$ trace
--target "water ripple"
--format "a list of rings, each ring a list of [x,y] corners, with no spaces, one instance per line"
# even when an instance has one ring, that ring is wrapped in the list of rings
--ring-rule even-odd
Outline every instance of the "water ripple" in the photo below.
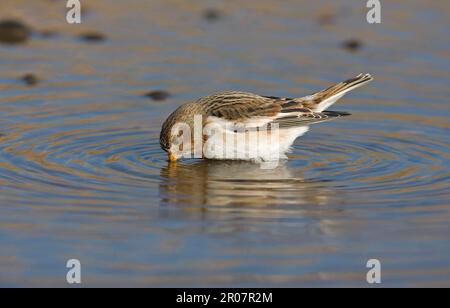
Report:
[[[447,136],[434,134],[432,138],[408,131],[389,133],[389,127],[384,131],[357,131],[344,129],[334,131],[324,126],[315,132],[316,127],[306,136],[298,140],[289,162],[280,162],[280,166],[274,170],[262,170],[259,165],[243,162],[216,162],[196,160],[180,162],[176,168],[167,165],[165,153],[160,150],[156,131],[150,131],[136,127],[103,129],[59,127],[43,127],[36,129],[32,126],[21,133],[2,136],[0,163],[1,173],[0,178],[10,189],[31,189],[51,191],[51,187],[77,191],[89,191],[93,194],[122,194],[129,196],[145,198],[149,193],[148,188],[157,185],[164,187],[170,182],[173,188],[158,193],[170,195],[177,200],[182,196],[183,202],[191,203],[199,201],[189,199],[193,186],[200,187],[198,191],[206,195],[205,202],[224,204],[244,202],[253,204],[261,203],[260,197],[252,201],[249,197],[265,195],[261,190],[271,190],[272,198],[262,203],[300,203],[299,193],[309,191],[304,202],[312,202],[323,197],[330,190],[354,190],[383,202],[389,199],[403,198],[404,201],[428,197],[441,198],[448,197],[448,187],[444,184],[449,175],[444,167],[450,163],[447,145],[442,142]]]

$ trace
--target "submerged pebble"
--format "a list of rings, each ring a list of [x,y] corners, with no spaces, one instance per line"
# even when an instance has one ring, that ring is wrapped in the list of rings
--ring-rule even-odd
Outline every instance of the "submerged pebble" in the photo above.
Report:
[[[24,83],[29,86],[36,86],[39,81],[39,79],[35,74],[29,73],[21,77],[20,80]]]
[[[363,44],[361,40],[357,39],[350,39],[343,42],[342,45],[343,48],[350,52],[355,52],[359,50],[363,47]]]
[[[106,36],[104,34],[97,32],[88,32],[80,35],[79,38],[83,41],[90,43],[97,43],[102,42],[106,40]]]
[[[23,23],[19,21],[15,20],[4,20],[0,22],[0,43],[9,44],[16,44],[25,43],[29,38],[31,34],[30,28]]]
[[[211,21],[215,21],[221,18],[222,14],[219,10],[210,8],[211,9],[206,9],[203,13],[203,18],[208,21],[213,22]]]
[[[162,101],[170,97],[170,93],[166,91],[162,90],[153,90],[155,91],[148,92],[145,96],[152,99],[156,101]]]

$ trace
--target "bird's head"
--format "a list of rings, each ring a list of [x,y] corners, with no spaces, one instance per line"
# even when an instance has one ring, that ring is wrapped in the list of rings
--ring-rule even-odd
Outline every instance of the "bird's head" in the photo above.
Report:
[[[194,132],[194,121],[197,115],[201,115],[201,110],[198,109],[198,105],[194,104],[185,104],[180,107],[169,116],[163,124],[160,136],[160,144],[162,149],[167,152],[169,161],[174,162],[183,156],[188,156],[192,154],[192,139]]]

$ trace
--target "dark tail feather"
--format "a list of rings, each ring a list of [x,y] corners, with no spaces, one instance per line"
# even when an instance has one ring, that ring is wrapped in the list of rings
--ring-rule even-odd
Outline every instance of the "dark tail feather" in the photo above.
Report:
[[[334,103],[346,93],[367,83],[374,79],[370,74],[360,74],[360,75],[337,84],[315,94],[311,96],[313,110],[317,112],[321,112],[326,109]]]

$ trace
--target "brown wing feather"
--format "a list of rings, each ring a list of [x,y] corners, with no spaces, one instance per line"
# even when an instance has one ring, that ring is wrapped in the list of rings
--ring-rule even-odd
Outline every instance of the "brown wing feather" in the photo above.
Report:
[[[202,98],[196,102],[202,105],[207,115],[238,122],[244,122],[257,117],[273,118],[268,122],[280,124],[280,127],[286,127],[301,126],[326,121],[349,114],[334,112],[314,112],[313,106],[317,103],[310,100],[310,97],[298,98],[293,98],[270,96],[263,96],[246,92],[232,91],[218,93]],[[343,85],[348,84],[349,80],[337,86],[328,89],[326,93],[335,92],[341,90]]]
[[[269,98],[246,92],[231,91],[227,92],[223,92],[202,98],[197,102],[204,105],[204,109],[207,115],[225,119],[232,121],[245,121],[252,118],[259,117],[275,117],[282,109],[281,104],[275,99]]]
[[[342,117],[351,115],[350,113],[342,112],[329,111],[325,111],[321,113],[316,113],[312,112],[311,114],[307,114],[300,116],[290,116],[276,119],[268,124],[277,124],[281,129],[286,128],[294,127],[305,126],[331,120]]]

